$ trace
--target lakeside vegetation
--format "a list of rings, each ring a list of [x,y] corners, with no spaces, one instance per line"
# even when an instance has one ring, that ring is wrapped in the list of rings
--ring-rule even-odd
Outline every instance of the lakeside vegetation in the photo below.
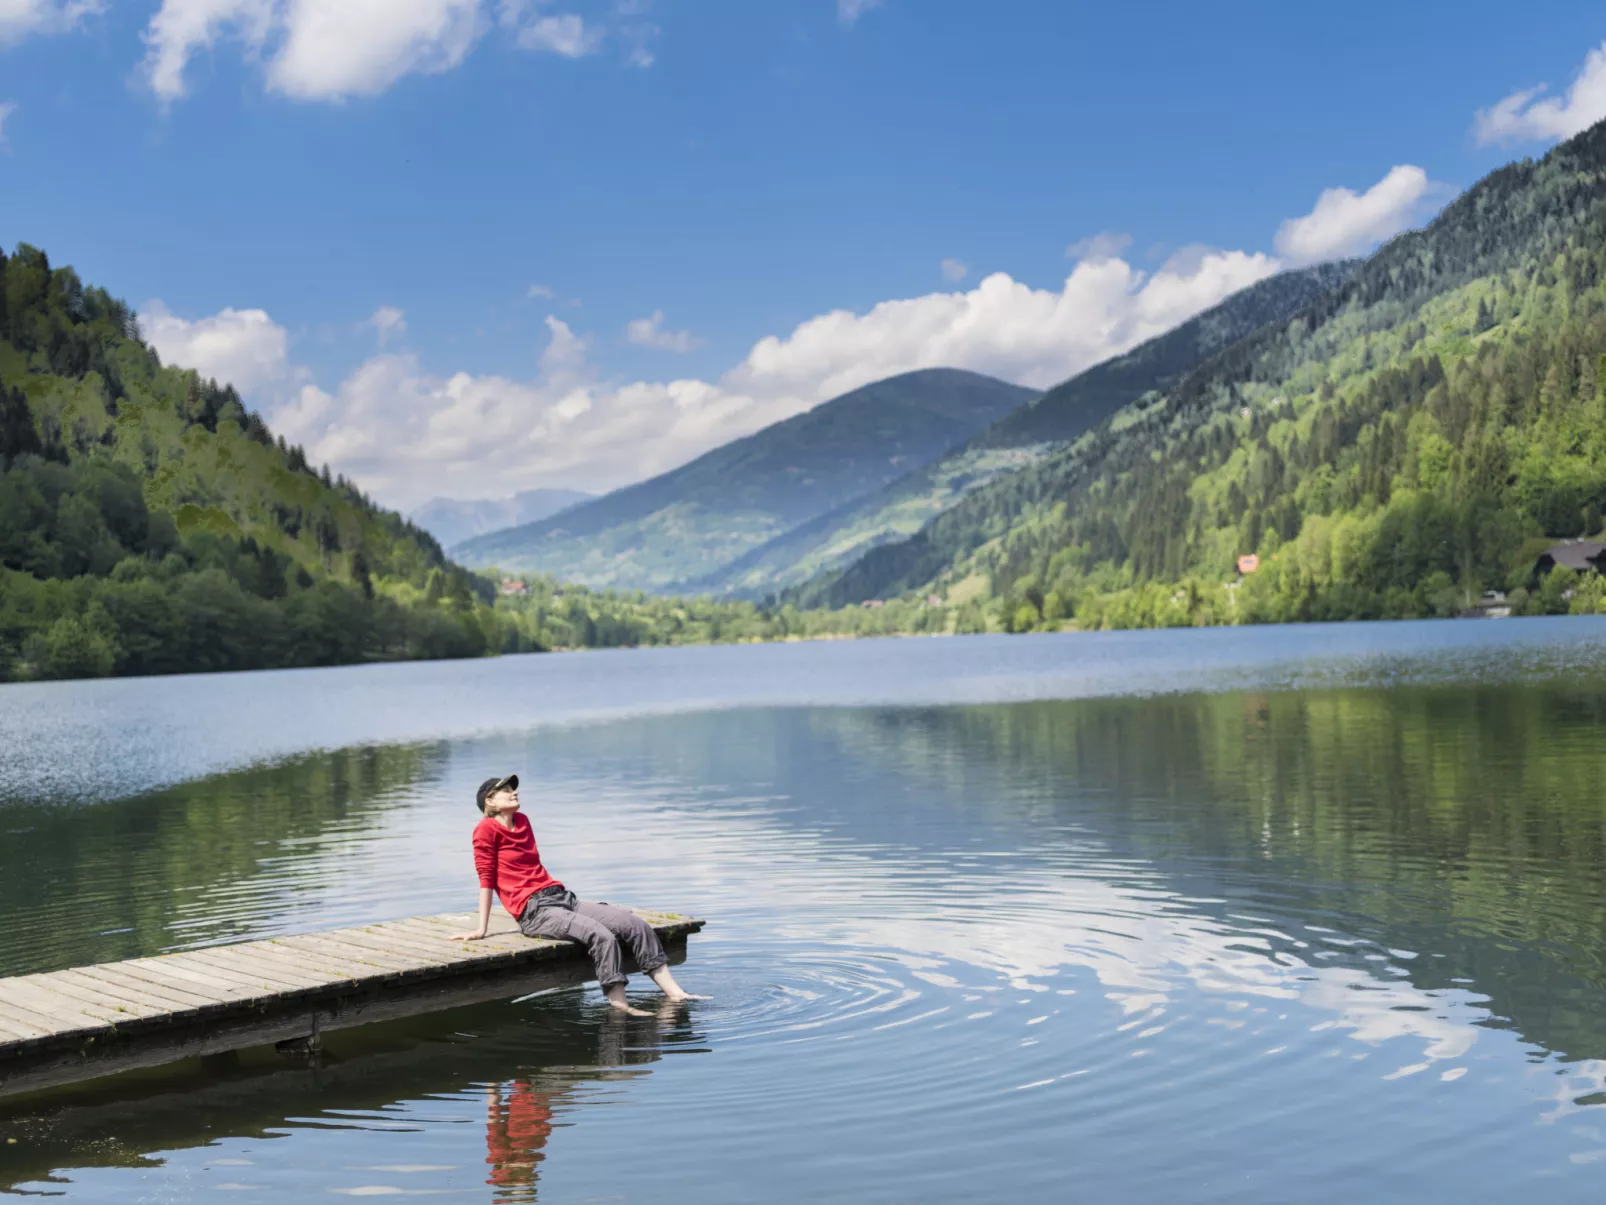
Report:
[[[915,533],[762,603],[603,590],[463,569],[430,536],[276,437],[231,388],[159,362],[128,307],[26,244],[0,259],[0,680],[254,669],[570,649],[917,634],[1053,631],[1456,615],[1488,590],[1506,591],[1514,614],[1606,613],[1606,576],[1563,569],[1536,578],[1535,559],[1556,539],[1602,536],[1606,509],[1606,123],[1550,153],[1497,171],[1452,204],[1427,229],[1399,237],[1357,269],[1344,264],[1312,305],[1219,351],[1164,391],[1148,390],[1058,451],[988,481]],[[1240,576],[1236,560],[1253,552],[1259,568]]]
[[[1601,124],[1544,157],[1500,169],[1454,202],[1425,230],[1401,236],[1290,322],[1269,327],[1214,357],[1167,393],[1124,408],[1065,451],[985,487],[905,541],[887,545],[784,596],[802,607],[927,594],[982,599],[996,628],[1019,631],[1075,624],[1085,628],[1414,617],[1454,614],[1485,590],[1510,590],[1517,612],[1601,611],[1602,578],[1554,573],[1533,593],[1535,557],[1556,539],[1599,535],[1606,506],[1606,126]],[[1260,569],[1239,581],[1234,562],[1253,552]]]
[[[302,450],[277,439],[231,388],[165,365],[143,341],[130,307],[99,289],[85,287],[73,269],[53,267],[44,251],[24,244],[10,257],[0,254],[0,680],[221,670],[479,655],[497,647],[500,635],[489,585],[447,561],[434,539],[395,514],[378,508],[352,484],[308,463]]]

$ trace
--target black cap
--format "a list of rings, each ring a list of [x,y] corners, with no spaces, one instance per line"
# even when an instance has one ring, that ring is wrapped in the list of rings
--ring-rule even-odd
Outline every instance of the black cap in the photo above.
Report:
[[[476,794],[476,804],[480,811],[484,813],[487,797],[503,789],[517,789],[520,782],[516,773],[502,777],[495,777],[485,780],[478,788]]]

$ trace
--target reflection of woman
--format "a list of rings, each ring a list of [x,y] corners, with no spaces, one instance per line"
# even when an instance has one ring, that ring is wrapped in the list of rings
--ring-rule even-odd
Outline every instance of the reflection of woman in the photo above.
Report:
[[[496,1189],[495,1205],[536,1202],[539,1165],[544,1160],[546,1143],[552,1132],[554,1112],[568,1092],[567,1085],[548,1091],[537,1091],[526,1077],[503,1084],[490,1084],[487,1089],[487,1183]],[[610,1010],[600,1030],[595,1065],[596,1070],[655,1062],[659,1057],[664,1030],[685,1022],[685,1011],[674,1002],[661,1001],[653,1022],[631,1022],[619,1011]]]
[[[544,1157],[544,1148],[552,1129],[551,1096],[534,1091],[527,1080],[518,1079],[506,1087],[495,1083],[488,1088],[487,1127],[487,1162],[490,1167],[487,1183],[500,1190],[495,1199],[499,1202],[535,1201],[536,1166]]]

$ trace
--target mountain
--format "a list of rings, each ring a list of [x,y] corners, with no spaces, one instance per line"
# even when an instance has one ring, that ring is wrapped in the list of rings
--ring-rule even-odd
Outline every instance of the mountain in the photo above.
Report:
[[[518,493],[509,498],[465,501],[446,498],[434,498],[408,515],[411,522],[429,532],[442,546],[447,548],[477,535],[516,526],[534,523],[596,496],[585,492],[562,489],[533,489]]]
[[[906,540],[877,547],[844,569],[823,574],[787,595],[794,605],[842,604],[933,590],[965,610],[960,629],[1057,627],[1072,615],[1080,627],[1453,614],[1485,589],[1511,589],[1517,610],[1597,609],[1606,604],[1606,578],[1554,573],[1537,589],[1533,557],[1552,540],[1598,533],[1606,505],[1606,126],[1603,122],[1547,154],[1498,169],[1445,208],[1428,227],[1393,239],[1350,276],[1286,322],[1270,325],[1219,352],[1165,391],[1129,404],[1064,450],[975,492]],[[1259,556],[1241,578],[1234,565],[1246,553]]]
[[[1016,408],[931,464],[904,475],[878,491],[780,535],[689,586],[696,591],[757,596],[801,583],[823,572],[846,565],[875,546],[912,535],[931,518],[1001,476],[1027,467],[1145,394],[1169,387],[1208,357],[1268,323],[1281,322],[1354,273],[1359,261],[1345,261],[1282,273],[1247,288],[1170,331],[1080,373],[1026,405]]]
[[[466,564],[536,572],[596,587],[665,591],[682,582],[698,579],[781,533],[875,489],[928,462],[1034,396],[1034,391],[976,374],[945,368],[908,373],[870,384],[714,450],[673,471],[607,495],[540,522],[470,539],[452,550]]]
[[[520,644],[519,625],[490,610],[490,586],[449,562],[433,537],[368,500],[354,485],[312,465],[243,405],[233,389],[159,362],[127,304],[83,283],[71,268],[52,266],[45,251],[23,244],[12,257],[0,253],[0,678],[97,676],[343,663],[363,660],[475,655]]]

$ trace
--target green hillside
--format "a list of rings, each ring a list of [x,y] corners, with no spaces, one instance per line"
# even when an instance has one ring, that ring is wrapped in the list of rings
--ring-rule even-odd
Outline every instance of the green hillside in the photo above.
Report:
[[[1348,280],[1359,261],[1348,261],[1283,273],[1243,290],[1178,327],[1075,376],[1026,405],[1013,410],[934,463],[904,475],[878,491],[780,535],[713,574],[689,585],[697,590],[758,596],[805,582],[816,575],[847,564],[877,545],[915,534],[930,519],[1002,475],[1026,468],[1098,424],[1120,407],[1173,384],[1213,354],[1268,323],[1284,321],[1328,289]]]
[[[541,522],[483,536],[452,547],[452,554],[466,564],[537,573],[601,588],[664,590],[702,578],[785,531],[880,487],[940,455],[1035,395],[1033,391],[973,373],[929,369],[876,382],[717,449],[674,471],[575,507]]]
[[[969,627],[1117,626],[1451,614],[1486,588],[1520,588],[1515,605],[1532,610],[1596,610],[1606,579],[1551,574],[1541,595],[1528,597],[1534,553],[1552,539],[1598,533],[1606,496],[1606,129],[1602,124],[1548,154],[1498,170],[1456,200],[1426,229],[1399,237],[1299,315],[1230,346],[1161,395],[1124,408],[1069,448],[971,495],[908,540],[874,549],[845,570],[817,578],[790,596],[796,605],[832,605],[932,589],[973,608]],[[1251,551],[1261,556],[1260,570],[1237,582],[1235,558]]]
[[[434,540],[398,516],[373,506],[354,486],[308,464],[301,450],[276,439],[230,388],[163,364],[140,338],[134,313],[102,290],[85,287],[71,268],[52,268],[45,252],[23,244],[11,258],[0,254],[0,678],[93,676],[344,663],[372,659],[477,655],[501,646],[504,634],[489,606],[489,586],[448,562]]]

